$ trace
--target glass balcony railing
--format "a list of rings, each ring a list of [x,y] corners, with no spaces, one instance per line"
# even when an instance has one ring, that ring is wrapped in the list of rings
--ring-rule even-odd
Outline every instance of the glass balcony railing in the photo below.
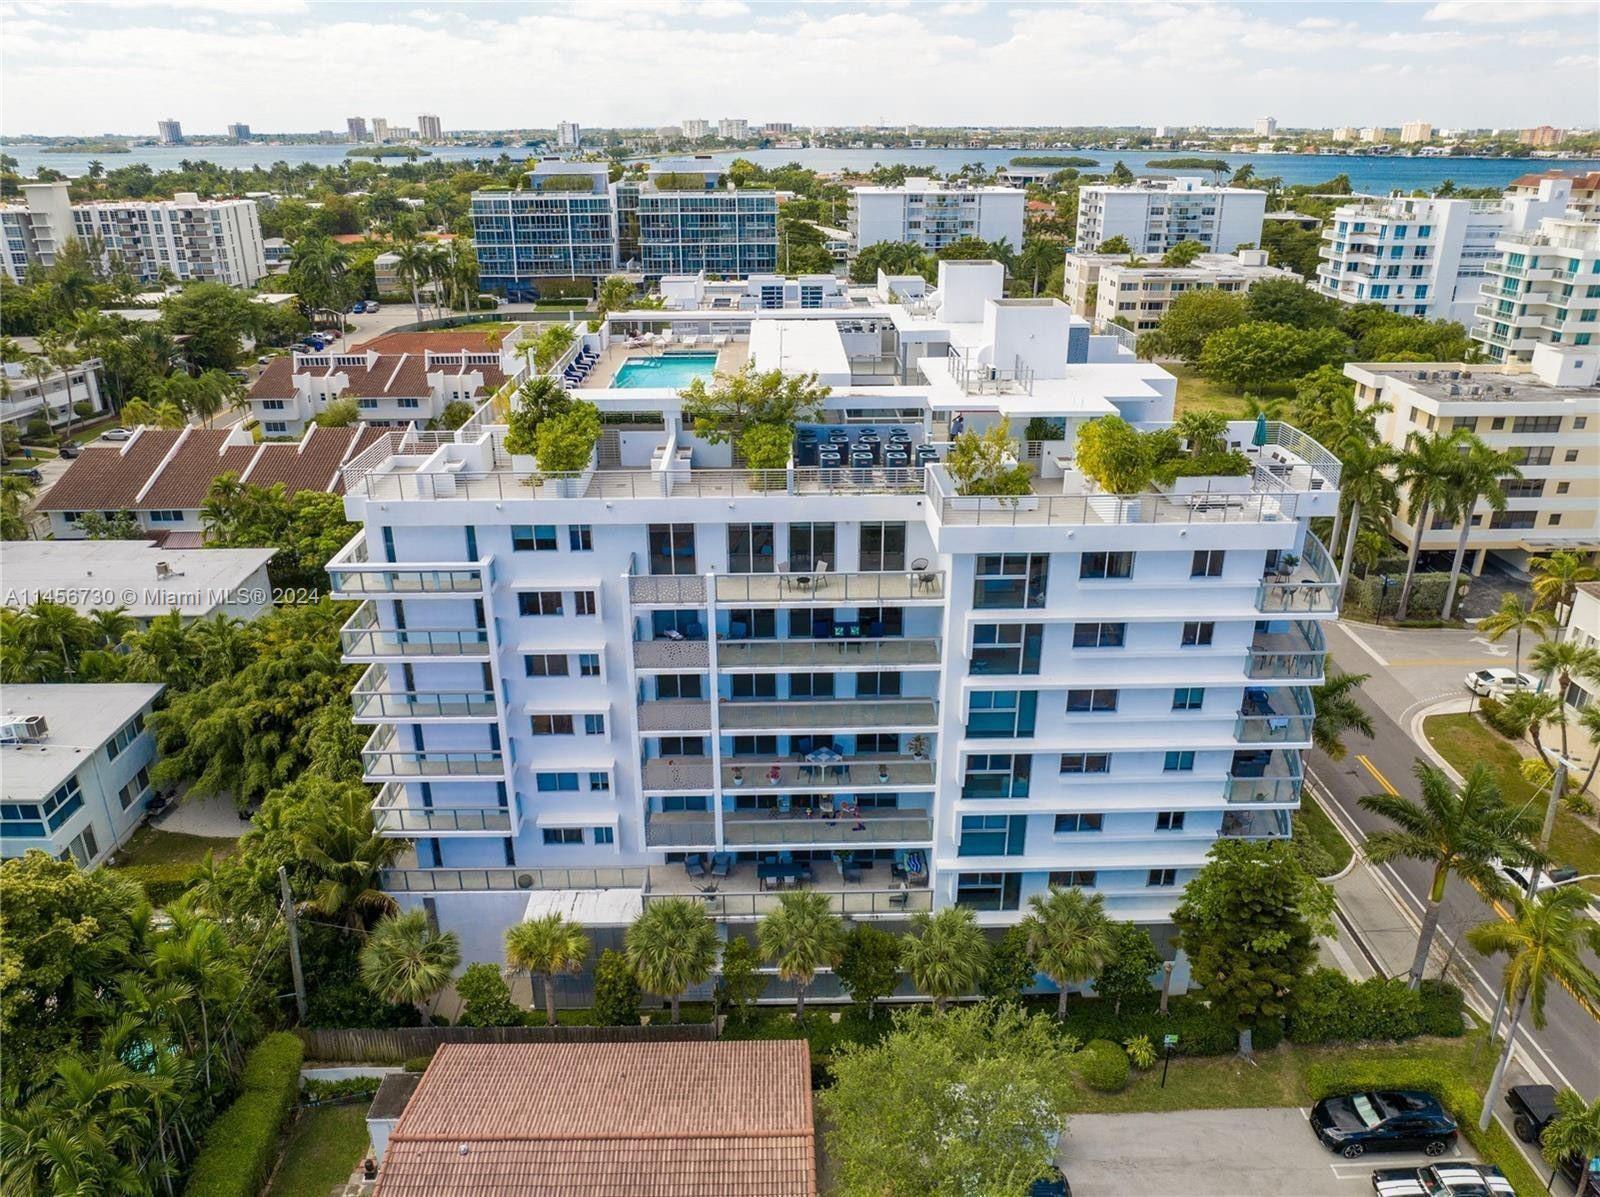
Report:
[[[715,578],[718,603],[737,605],[763,605],[825,601],[842,605],[900,603],[915,601],[942,601],[945,596],[945,573],[933,570],[832,573],[825,568],[810,572],[795,568],[782,572],[765,574],[726,574]]]
[[[1324,671],[1325,637],[1315,621],[1295,621],[1282,631],[1257,631],[1254,635],[1246,667],[1247,677],[1262,679],[1285,679],[1308,680],[1321,677]]]
[[[802,731],[872,729],[890,730],[899,728],[916,729],[936,727],[938,718],[937,705],[932,699],[880,699],[857,697],[849,699],[792,699],[784,702],[723,700],[719,708],[719,723],[724,732],[762,731],[780,729]]]
[[[725,670],[861,668],[872,667],[899,669],[920,666],[938,666],[941,662],[941,641],[937,638],[886,637],[874,639],[807,640],[795,639],[725,640],[717,642],[718,669]]]
[[[379,883],[387,893],[431,893],[587,889],[641,889],[649,883],[649,871],[645,868],[532,868],[497,867],[493,868],[401,868],[382,870]]]
[[[488,631],[482,628],[451,629],[407,628],[387,628],[380,626],[380,618],[376,605],[370,599],[362,604],[341,629],[340,635],[342,652],[347,658],[364,659],[373,658],[450,657],[489,658]]]
[[[478,806],[420,806],[409,803],[403,787],[390,783],[382,787],[372,806],[374,827],[382,836],[411,838],[417,836],[482,833],[487,834],[512,834],[515,830],[513,814],[509,809]]]
[[[1288,838],[1291,834],[1291,821],[1289,812],[1278,810],[1258,810],[1254,811],[1224,811],[1220,833],[1220,838],[1241,839],[1269,839]]]
[[[484,690],[442,691],[411,691],[389,689],[389,672],[384,664],[374,662],[362,675],[351,695],[353,716],[359,722],[416,721],[435,719],[494,719],[499,712],[495,693]]]
[[[1300,557],[1294,569],[1265,577],[1258,588],[1256,609],[1265,614],[1328,613],[1337,612],[1339,601],[1338,572],[1322,543],[1309,532],[1305,536]]]
[[[493,750],[468,750],[406,749],[401,746],[392,725],[379,725],[362,750],[363,774],[371,780],[432,778],[503,779],[506,774],[504,754]]]
[[[1277,687],[1256,689],[1247,688],[1235,729],[1237,741],[1245,744],[1262,743],[1302,744],[1310,742],[1314,711],[1309,690],[1303,687]]]

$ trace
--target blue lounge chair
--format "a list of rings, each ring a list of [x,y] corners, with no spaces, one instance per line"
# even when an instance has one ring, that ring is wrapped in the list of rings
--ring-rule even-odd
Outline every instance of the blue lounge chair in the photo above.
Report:
[[[735,860],[731,853],[715,853],[712,857],[712,863],[711,872],[713,877],[726,877],[730,875]]]
[[[691,878],[702,878],[707,874],[703,858],[698,854],[691,854],[685,858],[684,864],[686,872]]]

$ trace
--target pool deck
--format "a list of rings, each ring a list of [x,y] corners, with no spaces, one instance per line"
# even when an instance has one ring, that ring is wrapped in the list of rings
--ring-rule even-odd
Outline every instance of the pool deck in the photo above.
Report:
[[[618,370],[630,358],[660,356],[668,353],[679,354],[717,354],[716,371],[720,373],[735,373],[742,369],[748,358],[748,343],[743,341],[731,341],[720,348],[706,343],[703,338],[702,343],[692,348],[678,345],[665,349],[642,347],[629,348],[619,343],[608,346],[583,383],[581,389],[611,389]]]

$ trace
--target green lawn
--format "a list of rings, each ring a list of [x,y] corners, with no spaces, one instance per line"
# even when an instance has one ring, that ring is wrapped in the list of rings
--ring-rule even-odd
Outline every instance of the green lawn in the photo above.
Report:
[[[1524,758],[1517,748],[1474,714],[1433,715],[1424,722],[1424,730],[1434,748],[1459,772],[1466,774],[1480,760],[1498,775],[1503,796],[1519,805],[1534,796],[1534,788],[1520,773],[1520,763]],[[1600,873],[1600,835],[1570,811],[1563,808],[1558,811],[1550,849],[1551,857],[1558,862],[1574,867],[1584,874]],[[1600,893],[1600,880],[1583,883],[1593,892]]]
[[[1332,858],[1335,866],[1331,875],[1339,873],[1350,863],[1354,850],[1348,840],[1338,830],[1317,802],[1309,793],[1303,792],[1297,820],[1296,834],[1307,836]]]
[[[361,1160],[368,1144],[365,1116],[368,1102],[356,1102],[301,1111],[289,1132],[277,1170],[267,1197],[326,1197],[331,1188],[346,1181]]]
[[[197,865],[203,862],[208,851],[220,858],[230,854],[237,848],[237,839],[205,837],[162,831],[146,825],[140,828],[130,840],[117,853],[119,867],[162,865]]]
[[[1219,411],[1231,419],[1247,419],[1247,402],[1243,394],[1229,387],[1204,377],[1195,368],[1173,363],[1162,363],[1163,368],[1170,372],[1178,381],[1175,411],[1175,418],[1181,417],[1186,411],[1196,410]],[[1262,392],[1263,397],[1292,397],[1293,386],[1280,386],[1266,389]]]

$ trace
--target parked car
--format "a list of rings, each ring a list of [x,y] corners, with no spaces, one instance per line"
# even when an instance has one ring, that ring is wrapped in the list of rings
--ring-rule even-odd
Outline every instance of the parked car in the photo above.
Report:
[[[269,365],[273,359],[271,355],[262,355],[257,358],[257,363],[261,365]]]
[[[377,300],[367,300],[364,304],[364,311],[367,313],[375,313],[379,311],[380,306]]]
[[[1518,1139],[1530,1145],[1539,1145],[1546,1127],[1556,1116],[1556,1088],[1541,1084],[1513,1085],[1506,1094],[1506,1103],[1513,1116],[1513,1130]],[[1559,1172],[1578,1190],[1578,1197],[1584,1197],[1585,1192],[1579,1181],[1587,1180],[1594,1192],[1600,1193],[1600,1158],[1588,1160],[1576,1155],[1564,1157],[1557,1166]]]
[[[1465,676],[1466,687],[1477,695],[1498,697],[1519,692],[1534,692],[1538,686],[1537,679],[1527,674],[1499,667],[1474,670]]]
[[[238,369],[227,371],[228,377],[241,381],[248,381],[249,375],[246,370]]]
[[[1374,1091],[1325,1098],[1313,1107],[1309,1123],[1321,1144],[1352,1160],[1370,1151],[1420,1150],[1429,1157],[1441,1156],[1453,1146],[1457,1133],[1457,1125],[1434,1096],[1418,1091]]]
[[[14,469],[6,471],[6,476],[22,478],[36,485],[42,484],[43,476],[40,470],[31,467]]]
[[[1540,871],[1536,888],[1536,894],[1563,887],[1586,879],[1570,866],[1553,866]],[[1495,858],[1491,863],[1493,870],[1508,881],[1518,892],[1526,894],[1531,870],[1526,866],[1504,862]]]
[[[1028,1197],[1071,1197],[1070,1185],[1060,1169],[1052,1167],[1048,1176],[1034,1182],[1030,1188]]]
[[[125,428],[112,428],[103,433],[101,439],[113,441],[125,441],[131,439],[133,435],[133,431]]]
[[[1413,1168],[1386,1169],[1374,1171],[1371,1179],[1374,1192],[1383,1197],[1511,1197],[1515,1189],[1497,1166],[1466,1163],[1451,1163]]]
[[[82,450],[80,446],[75,443],[69,442],[62,443],[58,450],[59,456],[64,459],[70,460],[79,456]]]

